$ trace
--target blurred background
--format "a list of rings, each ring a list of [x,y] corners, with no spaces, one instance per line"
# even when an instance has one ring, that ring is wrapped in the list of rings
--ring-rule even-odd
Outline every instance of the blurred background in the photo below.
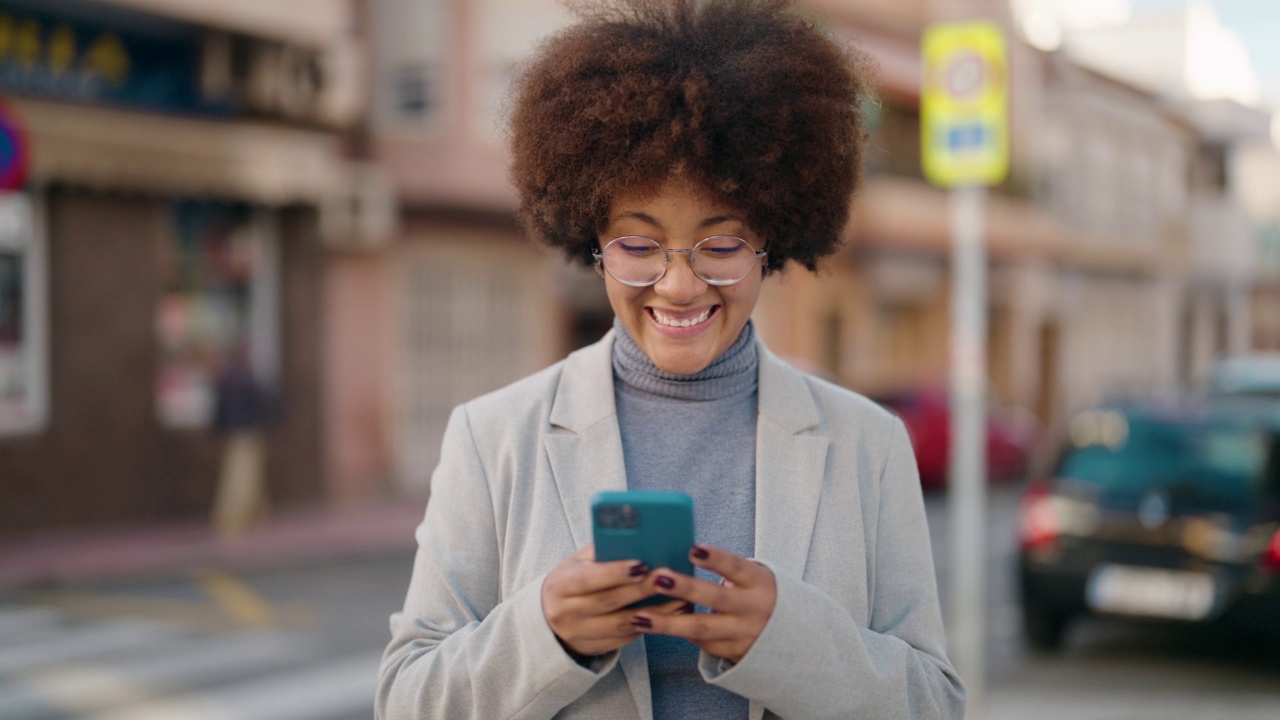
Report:
[[[553,0],[0,0],[0,550],[0,718],[238,718],[332,720],[369,717],[376,664],[408,582],[414,537],[447,415],[454,405],[548,365],[602,335],[613,319],[598,278],[529,243],[518,224],[503,132],[506,92],[522,57],[573,16]],[[950,586],[946,492],[950,255],[947,194],[924,182],[920,161],[921,31],[934,21],[981,16],[1004,26],[1010,55],[1012,173],[988,198],[989,565],[988,716],[1006,718],[1280,717],[1280,659],[1214,627],[1094,622],[1077,627],[1053,654],[1028,647],[1017,577],[1024,490],[1052,470],[1075,413],[1107,401],[1205,393],[1220,359],[1280,351],[1280,91],[1280,4],[1265,0],[808,0],[798,3],[877,62],[867,174],[840,252],[817,276],[796,268],[769,278],[754,320],[774,353],[894,407],[913,431],[945,606]]]

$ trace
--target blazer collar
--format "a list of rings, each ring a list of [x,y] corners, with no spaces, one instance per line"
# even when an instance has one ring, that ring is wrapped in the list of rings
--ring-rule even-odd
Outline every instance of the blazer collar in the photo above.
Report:
[[[574,352],[567,357],[559,382],[549,419],[553,426],[578,434],[606,418],[616,416],[612,362],[612,353],[615,331],[611,329],[598,342]],[[816,427],[821,420],[805,381],[798,371],[769,351],[757,334],[756,343],[759,359],[759,413],[771,418],[782,428],[792,433],[800,432]]]
[[[795,576],[803,576],[825,475],[828,442],[812,392],[802,374],[771,353],[758,338],[759,368],[756,469],[755,557]],[[598,491],[626,489],[625,465],[615,402],[612,357],[614,331],[610,330],[601,341],[571,354],[564,363],[549,416],[550,427],[543,441],[576,548],[591,543],[590,498]],[[648,673],[642,641],[624,646],[619,661],[642,718],[652,717]],[[752,718],[758,720],[763,715],[763,705],[752,703]]]
[[[759,418],[757,422],[755,548],[756,557],[774,563],[778,568],[802,577],[825,475],[828,441],[811,389],[803,376],[757,341],[759,356]],[[616,413],[612,360],[614,334],[611,329],[601,341],[571,354],[565,362],[549,417],[552,427],[544,441],[575,543],[580,547],[591,542],[590,499],[598,491],[626,489],[625,465]]]
[[[612,362],[612,349],[616,331],[611,329],[598,342],[571,353],[565,360],[549,417],[551,425],[573,433],[580,433],[604,419],[616,416]]]
[[[803,375],[770,352],[760,344],[759,404],[756,446],[755,559],[770,561],[778,570],[803,578],[819,502],[826,478],[826,466],[829,441],[811,389]]]

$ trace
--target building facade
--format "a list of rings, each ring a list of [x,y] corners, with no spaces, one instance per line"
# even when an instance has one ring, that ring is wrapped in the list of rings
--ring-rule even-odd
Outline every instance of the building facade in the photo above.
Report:
[[[375,0],[373,147],[405,205],[399,239],[383,252],[352,258],[345,270],[350,314],[334,342],[358,349],[334,385],[365,413],[329,413],[332,444],[345,460],[330,467],[350,487],[425,491],[448,411],[454,404],[549,364],[608,329],[612,316],[598,278],[528,245],[515,218],[516,199],[507,177],[503,101],[518,62],[544,37],[571,19],[559,3],[546,0]],[[987,363],[993,403],[1030,410],[1050,430],[1069,411],[1108,395],[1172,390],[1181,380],[1182,300],[1187,253],[1189,183],[1198,148],[1195,127],[1151,95],[1034,50],[1009,31],[1013,171],[988,200],[989,289]],[[866,181],[855,202],[844,249],[815,275],[794,267],[768,278],[754,320],[773,351],[875,398],[947,384],[950,352],[950,232],[947,194],[927,184],[921,175],[919,146],[920,34],[932,20],[981,12],[1010,25],[1005,2],[811,0],[802,4],[875,60],[877,97],[867,103],[871,129]],[[385,368],[384,380],[374,384],[360,368]],[[369,427],[377,427],[375,444],[355,439]]]
[[[348,160],[347,130],[361,115],[359,53],[351,5],[344,0],[194,3],[158,0],[58,1],[5,0],[0,9],[0,92],[30,156],[26,183],[0,198],[0,487],[0,534],[208,517],[216,489],[221,439],[214,424],[217,378],[240,355],[275,400],[267,432],[267,488],[276,508],[316,502],[322,495],[321,361],[325,242],[350,236],[349,208],[359,195],[359,168]]]

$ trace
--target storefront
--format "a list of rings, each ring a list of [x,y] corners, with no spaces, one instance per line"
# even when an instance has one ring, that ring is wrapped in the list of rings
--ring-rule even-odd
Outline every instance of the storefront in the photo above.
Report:
[[[350,118],[334,111],[335,76],[323,38],[305,46],[197,23],[161,9],[146,15],[110,2],[17,3],[0,6],[0,33],[14,40],[0,47],[0,93],[25,126],[31,171],[22,191],[0,197],[0,489],[0,537],[47,529],[208,518],[214,495],[222,442],[215,420],[218,376],[240,358],[275,402],[261,420],[267,424],[267,486],[272,506],[285,509],[318,501],[323,493],[321,422],[321,317],[327,224],[353,191],[352,166],[344,157],[340,133]]]

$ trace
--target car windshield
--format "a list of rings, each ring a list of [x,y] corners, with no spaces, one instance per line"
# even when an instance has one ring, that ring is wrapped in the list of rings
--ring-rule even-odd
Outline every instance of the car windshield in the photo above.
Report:
[[[1261,482],[1269,457],[1267,436],[1256,429],[1226,425],[1202,425],[1127,417],[1124,432],[1105,438],[1086,438],[1065,454],[1055,475],[1066,480],[1097,486],[1108,494],[1133,495],[1151,487],[1193,484],[1198,495],[1204,499],[1230,502],[1247,500]]]

